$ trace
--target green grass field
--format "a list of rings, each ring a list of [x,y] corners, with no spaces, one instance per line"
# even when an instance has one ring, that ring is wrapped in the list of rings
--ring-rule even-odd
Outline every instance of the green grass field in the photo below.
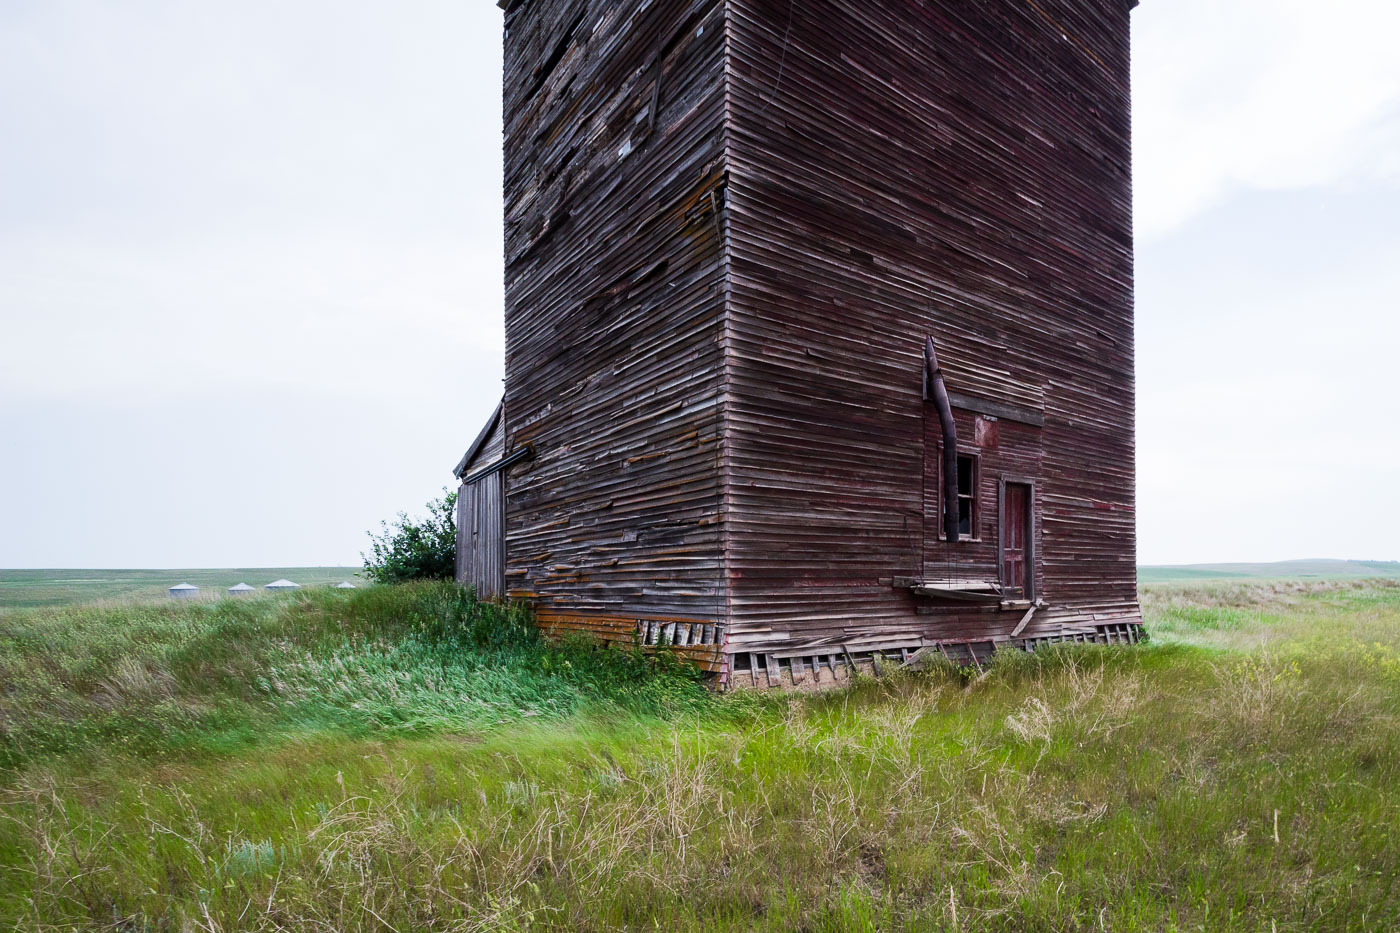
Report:
[[[363,584],[356,577],[359,567],[303,567],[297,568],[79,570],[75,569],[0,570],[0,612],[9,609],[65,606],[101,602],[137,602],[169,597],[167,591],[170,586],[186,582],[201,588],[200,599],[221,598],[229,587],[241,582],[260,589],[265,584],[284,577],[304,586],[332,585],[345,581]]]
[[[167,588],[183,581],[201,587],[201,600],[224,598],[226,588],[242,581],[256,587],[283,577],[306,586],[334,585],[346,580],[364,586],[364,581],[357,577],[359,567],[300,567],[294,568],[82,570],[68,569],[0,570],[0,613],[7,609],[70,606],[105,602],[132,603],[168,598]],[[1246,564],[1211,564],[1139,567],[1139,578],[1143,584],[1216,580],[1350,579],[1400,577],[1400,563],[1328,560]]]
[[[1180,565],[1140,566],[1138,575],[1140,584],[1185,582],[1207,580],[1328,580],[1400,578],[1400,562],[1318,559],[1314,560],[1297,560],[1267,563],[1227,563]]]
[[[685,669],[628,652],[538,641],[524,616],[474,604],[449,586],[387,587],[213,603],[13,611],[0,617],[0,795],[0,928],[24,930],[807,930],[1395,930],[1400,918],[1400,586],[1392,581],[1212,582],[1146,586],[1150,645],[1002,654],[986,676],[942,666],[816,695],[710,695]]]

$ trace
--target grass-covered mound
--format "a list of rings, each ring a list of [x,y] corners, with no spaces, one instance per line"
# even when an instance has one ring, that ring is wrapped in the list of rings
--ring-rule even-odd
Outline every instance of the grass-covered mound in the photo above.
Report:
[[[318,596],[227,623],[245,650],[223,651],[156,610],[147,635],[95,640],[90,657],[33,618],[25,624],[58,646],[58,668],[110,670],[137,656],[184,687],[128,707],[129,719],[169,722],[166,703],[197,708],[196,683],[209,704],[190,715],[237,714],[251,734],[216,755],[195,726],[152,734],[156,757],[131,755],[118,741],[85,733],[80,757],[31,747],[0,793],[0,927],[28,930],[382,931],[569,930],[1005,930],[1391,930],[1400,922],[1400,588],[1365,585],[1215,585],[1153,589],[1145,599],[1153,644],[1109,649],[1090,646],[999,656],[985,676],[944,666],[813,696],[710,698],[680,672],[588,646],[550,646],[445,588],[364,593],[343,602]],[[58,725],[61,715],[30,708],[48,694],[29,685],[28,722]],[[52,693],[93,703],[89,677]],[[190,627],[216,640],[213,615]],[[168,736],[184,736],[197,750],[171,749]]]
[[[694,669],[669,659],[580,641],[550,642],[541,638],[525,611],[479,602],[453,583],[384,586],[353,591],[315,590],[290,596],[13,612],[0,617],[0,769],[10,769],[37,758],[90,751],[158,754],[173,750],[227,750],[305,733],[400,734],[474,727],[532,717],[556,717],[605,706],[639,714],[667,715],[708,700]]]

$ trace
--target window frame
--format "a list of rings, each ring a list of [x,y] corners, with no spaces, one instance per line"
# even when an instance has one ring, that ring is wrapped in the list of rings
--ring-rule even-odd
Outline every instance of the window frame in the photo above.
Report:
[[[957,454],[959,460],[966,458],[971,461],[972,470],[971,513],[969,527],[973,530],[964,536],[960,531],[959,542],[982,543],[984,539],[982,532],[983,504],[982,485],[982,449],[960,445]],[[948,542],[943,521],[946,514],[947,504],[944,491],[942,458],[940,456],[938,467],[938,500],[939,506],[938,539],[943,542]],[[960,484],[959,496],[963,495]]]

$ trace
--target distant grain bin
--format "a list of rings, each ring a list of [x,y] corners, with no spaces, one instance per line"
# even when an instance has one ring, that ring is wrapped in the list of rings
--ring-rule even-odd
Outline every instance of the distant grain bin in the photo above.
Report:
[[[275,592],[285,592],[294,590],[300,588],[298,584],[286,579],[280,579],[265,585],[264,589]]]
[[[243,596],[249,594],[254,593],[255,589],[245,583],[241,582],[231,587],[226,591],[231,595],[236,596]]]
[[[342,590],[357,589],[356,585],[344,580],[333,588]]]
[[[187,599],[196,597],[199,592],[199,587],[186,583],[182,583],[175,586],[170,587],[168,591],[171,598],[176,599]]]

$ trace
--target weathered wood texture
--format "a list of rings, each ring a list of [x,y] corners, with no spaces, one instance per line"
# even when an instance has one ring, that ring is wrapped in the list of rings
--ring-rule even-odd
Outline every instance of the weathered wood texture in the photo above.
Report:
[[[504,596],[504,541],[502,520],[504,503],[503,472],[494,472],[477,480],[461,485],[457,502],[457,579],[474,588],[480,599],[496,599]]]
[[[480,471],[499,461],[504,456],[504,432],[502,418],[502,410],[499,405],[488,420],[482,431],[457,466],[455,473],[460,478],[464,478]]]
[[[1027,557],[1031,552],[1027,542],[1030,536],[1029,521],[1032,496],[1030,484],[1003,481],[999,494],[1000,504],[1000,569],[1001,581],[1006,591],[1012,596],[1030,598],[1033,594],[1033,585],[1028,586]]]
[[[706,664],[815,668],[820,660],[937,645],[992,645],[1027,618],[1024,600],[972,602],[977,582],[1001,582],[1000,511],[1006,481],[1031,486],[1030,589],[1043,603],[1021,635],[1032,642],[1128,629],[1139,618],[1135,600],[1132,269],[1127,2],[1110,0],[515,0],[505,14],[506,341],[505,452],[530,442],[537,458],[507,472],[507,593],[533,601],[547,625],[627,638],[663,623],[700,636]],[[963,452],[977,454],[978,519],[970,541],[940,540],[938,415],[923,398],[923,347],[928,334],[935,339]]]
[[[503,520],[504,510],[504,473],[497,472],[459,484],[457,504],[456,575],[458,581],[473,588],[479,597],[492,599],[504,596],[505,557]],[[504,450],[504,433],[499,407],[457,467],[459,477],[469,477],[501,460]]]
[[[1043,487],[1043,428],[1006,421],[989,422],[983,417],[956,409],[959,436],[966,439],[959,452],[977,456],[975,518],[969,537],[950,546],[941,535],[942,492],[942,464],[939,419],[930,412],[923,425],[923,526],[920,563],[922,579],[931,582],[1001,580],[1001,487],[1007,480],[1026,482]],[[1034,570],[1033,585],[1044,580],[1045,566],[1038,561]],[[1032,541],[1039,541],[1045,532],[1042,525],[1033,526]],[[995,425],[995,434],[989,433],[987,425]]]
[[[997,578],[997,477],[1011,471],[1037,483],[1035,574],[1047,607],[1033,618],[1027,636],[1088,620],[1136,619],[1129,108],[1128,5],[1120,0],[729,0],[730,218],[729,400],[731,651],[801,652],[805,646],[884,637],[1006,637],[1022,611],[922,604],[890,577]],[[949,391],[1034,414],[1044,427],[998,422],[998,449],[982,451],[980,541],[941,544],[924,451],[937,440],[936,416],[920,396],[923,335],[934,335]],[[971,413],[958,411],[960,438],[975,438]]]
[[[712,625],[724,617],[720,418],[722,383],[723,253],[716,213],[723,187],[723,3],[719,0],[641,3],[606,0],[537,0],[512,6],[505,18],[506,448],[533,443],[537,459],[509,470],[506,526],[508,595],[532,601],[548,625],[631,637],[639,618],[683,619]]]

